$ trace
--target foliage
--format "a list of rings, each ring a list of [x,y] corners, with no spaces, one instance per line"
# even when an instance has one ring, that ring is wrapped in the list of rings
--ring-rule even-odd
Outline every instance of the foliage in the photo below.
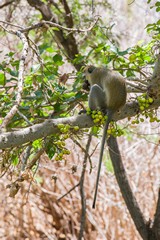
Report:
[[[140,80],[140,89],[130,97],[129,101],[138,103],[139,111],[135,117],[120,125],[112,122],[107,133],[117,137],[124,135],[128,140],[132,140],[132,128],[136,123],[137,127],[149,119],[150,122],[159,123],[158,115],[156,109],[149,109],[154,101],[154,96],[150,96],[145,92],[148,81],[151,77],[155,61],[155,52],[159,46],[160,36],[160,20],[150,23],[146,27],[146,31],[150,37],[150,41],[144,42],[142,38],[137,44],[122,50],[120,34],[117,37],[114,33],[114,23],[110,23],[106,24],[105,19],[101,18],[93,24],[94,16],[87,15],[91,8],[91,1],[60,1],[60,5],[51,0],[47,6],[47,1],[42,1],[41,5],[45,6],[48,11],[52,16],[47,19],[47,13],[35,2],[31,1],[27,1],[26,5],[29,10],[33,9],[25,21],[24,17],[21,28],[17,27],[17,22],[12,26],[12,15],[9,22],[10,29],[16,27],[14,34],[0,22],[1,26],[4,31],[0,33],[8,42],[8,47],[0,52],[4,57],[0,59],[0,123],[3,123],[5,118],[17,101],[19,75],[21,70],[20,66],[23,59],[22,52],[23,45],[21,41],[17,40],[17,29],[22,30],[31,27],[42,19],[49,22],[58,24],[62,27],[45,23],[45,24],[39,27],[26,31],[27,40],[29,44],[29,52],[25,62],[25,67],[21,100],[19,104],[16,112],[7,125],[5,131],[10,132],[18,129],[22,129],[43,122],[47,119],[60,119],[77,115],[82,108],[87,110],[87,114],[91,116],[95,124],[91,130],[92,135],[99,137],[101,127],[106,119],[100,111],[96,112],[91,112],[87,107],[87,100],[88,92],[82,89],[83,80],[83,67],[87,64],[109,67],[121,73],[128,81],[128,86],[132,85],[132,78],[136,78]],[[15,194],[10,192],[13,198],[19,192],[19,177],[26,171],[31,170],[32,174],[32,178],[27,171],[27,178],[20,179],[23,181],[33,178],[35,173],[39,165],[40,158],[45,153],[51,161],[65,161],[71,153],[69,141],[71,140],[79,145],[85,154],[84,146],[79,143],[89,134],[87,130],[80,130],[78,126],[74,126],[58,124],[59,134],[50,135],[8,150],[2,150],[1,170],[1,174],[5,175],[9,170],[14,169],[12,175],[16,179],[15,182],[11,181],[10,189],[17,186]],[[110,14],[114,12],[112,5],[105,1],[98,1],[96,6],[102,9],[106,7]],[[113,173],[113,168],[110,160],[105,162],[106,169],[109,173]],[[150,0],[151,8],[158,12],[160,11],[160,3],[158,0],[153,6]],[[6,34],[12,33],[12,40],[7,40]],[[18,8],[19,3],[12,7]],[[93,26],[88,31],[89,26]]]
[[[73,76],[73,72],[62,74],[60,69],[67,64],[74,66],[85,64],[92,64],[108,66],[117,70],[126,77],[132,77],[146,75],[145,70],[146,66],[152,66],[154,62],[153,47],[155,48],[159,41],[159,21],[147,25],[146,29],[148,33],[153,33],[151,41],[145,44],[141,41],[134,46],[123,50],[120,49],[119,42],[114,37],[112,31],[114,24],[107,27],[101,18],[98,23],[92,29],[78,47],[80,51],[74,57],[74,59],[70,59],[62,48],[57,43],[52,41],[53,37],[52,31],[59,33],[61,30],[55,27],[48,31],[44,28],[38,34],[33,30],[29,32],[29,38],[32,38],[32,42],[36,42],[37,50],[34,50],[33,45],[31,50],[33,57],[31,57],[27,64],[27,70],[24,79],[24,84],[21,102],[16,113],[7,127],[8,130],[16,128],[23,128],[41,122],[50,117],[59,118],[68,117],[78,113],[77,110],[73,112],[75,108],[79,109],[80,104],[86,106],[87,94],[80,88],[83,80],[82,75],[82,69],[74,73],[75,75],[75,81],[71,85],[69,79]],[[1,117],[1,122],[12,107],[17,95],[17,86],[19,66],[20,61],[18,52],[22,50],[22,45],[18,43],[12,51],[8,50],[0,64],[0,82],[1,86],[0,93],[1,103],[0,107]],[[52,136],[46,139],[43,144],[38,140],[32,145],[33,151],[36,151],[44,146],[47,154],[52,159],[58,150],[52,142],[63,141],[60,136]],[[72,20],[77,27],[80,18],[79,11],[83,11],[83,6],[77,1],[70,6],[72,14]],[[58,6],[52,6],[52,12],[60,18],[63,16],[62,11]],[[90,21],[86,13],[82,13],[83,21],[82,26],[86,26],[86,22]],[[28,26],[34,23],[34,14],[28,23]],[[99,128],[93,127],[92,132],[98,133]],[[159,12],[159,1],[154,6]],[[11,150],[16,157],[17,148]],[[84,39],[83,33],[80,33],[78,37]],[[21,145],[19,150],[23,152],[25,148]],[[68,33],[64,31],[64,35],[66,39]],[[110,132],[116,131],[111,126]],[[15,162],[18,164],[18,157]],[[119,132],[117,135],[123,134]]]

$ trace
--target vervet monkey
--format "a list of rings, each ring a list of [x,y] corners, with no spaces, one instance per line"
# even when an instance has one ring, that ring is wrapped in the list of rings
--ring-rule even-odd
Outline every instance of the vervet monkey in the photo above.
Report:
[[[99,159],[99,163],[96,183],[96,187],[94,196],[93,205],[92,207],[95,208],[96,199],[97,195],[100,173],[102,161],[103,153],[105,142],[107,136],[107,132],[109,124],[112,119],[113,114],[119,109],[126,103],[126,96],[127,94],[125,81],[122,75],[121,75],[117,72],[108,69],[104,67],[101,67],[97,68],[93,66],[89,66],[85,68],[85,75],[86,79],[90,85],[89,100],[89,108],[92,110],[100,110],[104,112],[108,117],[105,124],[102,137],[100,154]]]

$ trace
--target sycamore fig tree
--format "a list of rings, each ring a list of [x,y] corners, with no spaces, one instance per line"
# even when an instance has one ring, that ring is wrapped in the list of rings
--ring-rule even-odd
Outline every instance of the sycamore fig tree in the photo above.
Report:
[[[105,66],[121,73],[126,78],[128,97],[127,102],[121,111],[116,113],[108,131],[109,136],[107,140],[110,156],[118,184],[125,202],[135,225],[142,239],[160,239],[160,193],[157,202],[157,208],[153,219],[149,223],[145,218],[133,193],[128,180],[125,167],[123,164],[120,152],[116,152],[117,142],[116,138],[122,136],[127,138],[129,129],[143,124],[146,120],[154,124],[160,122],[158,111],[160,104],[160,19],[146,25],[146,31],[149,37],[147,42],[139,42],[132,46],[122,49],[120,43],[120,37],[113,34],[114,24],[107,24],[102,15],[96,15],[96,3],[102,9],[106,7],[112,12],[112,6],[108,3],[99,4],[93,1],[68,1],[37,1],[27,0],[21,5],[20,1],[5,1],[0,7],[3,9],[9,7],[14,11],[7,17],[3,13],[0,20],[0,34],[5,44],[5,49],[1,48],[0,67],[0,151],[1,155],[0,162],[1,176],[7,175],[12,170],[12,179],[7,187],[10,191],[10,197],[20,194],[21,184],[34,179],[34,175],[38,170],[40,159],[45,155],[52,161],[64,161],[71,153],[69,140],[80,146],[85,156],[84,158],[82,174],[79,183],[81,192],[82,215],[79,239],[83,236],[85,223],[86,209],[83,185],[87,159],[89,159],[91,171],[92,167],[91,157],[89,151],[92,136],[101,137],[101,131],[105,118],[101,112],[91,112],[87,105],[88,91],[82,88],[84,83],[83,70],[84,66],[91,64],[98,66]],[[29,9],[26,18],[20,14],[20,21],[12,15],[20,7]],[[157,14],[160,10],[160,2],[147,1]],[[87,113],[79,115],[81,109],[87,109]]]

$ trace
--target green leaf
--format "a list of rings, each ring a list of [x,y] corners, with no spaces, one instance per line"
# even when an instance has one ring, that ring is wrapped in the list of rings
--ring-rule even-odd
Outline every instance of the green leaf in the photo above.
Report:
[[[53,60],[55,63],[63,61],[62,60],[62,56],[58,54],[57,54],[53,56]]]
[[[128,49],[127,49],[123,51],[118,51],[118,55],[120,56],[124,56],[124,55],[128,54],[128,53],[130,49],[129,47]]]
[[[36,150],[42,147],[42,140],[40,139],[36,140],[32,143],[33,148]]]
[[[2,64],[0,64],[0,70],[4,70],[4,68]]]
[[[52,159],[56,152],[56,150],[55,146],[52,145],[54,144],[48,144],[46,148],[46,152],[50,159]]]
[[[133,76],[134,78],[135,75],[133,70],[127,70],[126,75],[128,77],[132,77]]]
[[[99,127],[97,126],[93,126],[91,129],[91,131],[93,135],[97,135],[99,131]]]
[[[61,30],[57,27],[53,27],[52,30],[55,31],[59,31]]]
[[[0,73],[0,85],[4,85],[5,83],[5,77],[4,73]]]
[[[47,50],[46,51],[50,53],[56,52],[54,51],[56,50],[52,48],[54,47],[49,47],[45,49]]]
[[[157,7],[156,10],[156,12],[159,12],[160,11],[160,7]]]
[[[159,6],[158,7],[160,6],[160,2],[156,2],[155,6]]]
[[[135,54],[131,54],[129,57],[129,61],[132,62],[134,62],[136,59],[136,55]]]
[[[11,62],[11,65],[16,67],[17,71],[19,68],[19,60],[15,60]]]
[[[8,52],[10,53],[6,54],[7,56],[11,57],[16,53],[12,52]]]
[[[18,77],[18,71],[14,70],[11,70],[10,73],[11,76]]]
[[[19,159],[17,155],[12,155],[12,164],[15,166],[17,166],[19,162]]]
[[[160,20],[158,20],[156,24],[159,25],[160,25]]]
[[[47,44],[45,43],[39,46],[40,55],[41,54],[48,48],[50,48],[50,46],[48,42]]]
[[[35,95],[38,97],[42,97],[43,96],[43,92],[41,90],[37,90],[36,92],[35,90]]]

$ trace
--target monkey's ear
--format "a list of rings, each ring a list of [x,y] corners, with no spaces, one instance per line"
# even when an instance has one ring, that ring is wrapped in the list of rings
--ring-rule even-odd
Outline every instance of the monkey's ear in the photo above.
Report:
[[[92,73],[94,71],[96,67],[92,66],[89,66],[88,69],[88,73]]]

